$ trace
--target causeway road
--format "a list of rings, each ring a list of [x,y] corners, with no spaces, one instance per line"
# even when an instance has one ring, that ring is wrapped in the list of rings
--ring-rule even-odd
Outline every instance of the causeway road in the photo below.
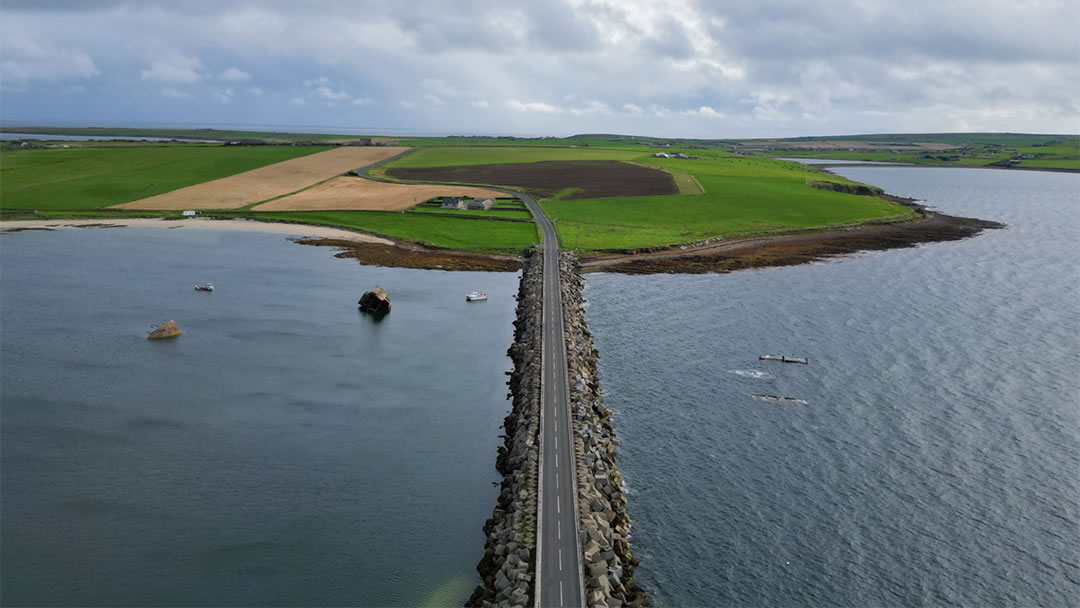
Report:
[[[552,224],[534,200],[522,193],[515,193],[528,206],[544,234],[542,353],[540,488],[536,574],[536,607],[584,607],[584,593],[578,525],[575,459],[570,416],[568,375],[559,272],[559,248],[557,236]]]

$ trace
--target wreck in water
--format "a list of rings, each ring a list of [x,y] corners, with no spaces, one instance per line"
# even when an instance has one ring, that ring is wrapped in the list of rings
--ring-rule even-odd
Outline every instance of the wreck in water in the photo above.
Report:
[[[391,305],[391,301],[389,296],[382,287],[376,287],[375,289],[365,292],[358,302],[358,306],[361,311],[372,315],[377,318],[381,318],[390,312]]]

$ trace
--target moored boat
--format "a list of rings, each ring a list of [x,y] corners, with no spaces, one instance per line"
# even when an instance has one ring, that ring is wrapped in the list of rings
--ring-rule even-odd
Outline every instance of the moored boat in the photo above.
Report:
[[[466,301],[483,301],[488,299],[486,293],[474,291],[466,295]]]
[[[214,287],[212,283],[205,284],[199,284],[195,285],[195,291],[214,291]]]

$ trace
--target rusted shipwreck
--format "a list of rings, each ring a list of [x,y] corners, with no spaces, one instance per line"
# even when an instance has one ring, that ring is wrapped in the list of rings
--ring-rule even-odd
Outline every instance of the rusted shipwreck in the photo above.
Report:
[[[360,311],[370,314],[377,318],[381,318],[390,312],[391,306],[391,300],[389,296],[382,287],[376,287],[375,289],[365,292],[358,302],[358,307]]]

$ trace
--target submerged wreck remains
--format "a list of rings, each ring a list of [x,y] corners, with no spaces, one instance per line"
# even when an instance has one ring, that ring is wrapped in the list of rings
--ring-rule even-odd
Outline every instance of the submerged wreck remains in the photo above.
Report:
[[[380,317],[384,316],[390,312],[391,305],[391,301],[389,296],[382,287],[378,287],[364,293],[358,302],[358,306],[361,311],[372,315],[376,317]]]
[[[181,331],[172,319],[155,329],[146,337],[151,340],[170,338],[178,336],[182,334]]]

